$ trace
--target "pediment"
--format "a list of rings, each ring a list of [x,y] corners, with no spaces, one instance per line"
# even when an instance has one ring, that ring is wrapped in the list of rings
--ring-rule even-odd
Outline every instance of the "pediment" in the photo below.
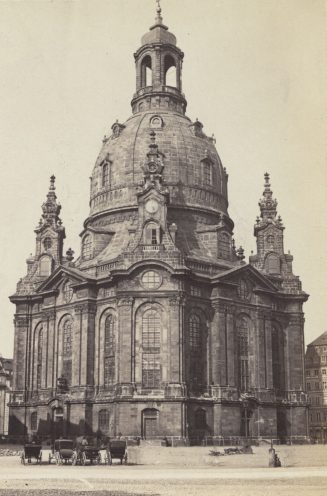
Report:
[[[64,280],[70,279],[72,285],[77,284],[87,283],[91,283],[95,281],[95,278],[85,274],[77,269],[69,267],[60,266],[37,288],[37,293],[47,292],[50,291],[57,290]]]
[[[278,292],[278,288],[266,277],[251,265],[247,264],[227,271],[222,273],[215,277],[215,281],[219,282],[234,285],[240,285],[241,281],[245,281],[251,286],[254,291],[262,290],[268,292]]]

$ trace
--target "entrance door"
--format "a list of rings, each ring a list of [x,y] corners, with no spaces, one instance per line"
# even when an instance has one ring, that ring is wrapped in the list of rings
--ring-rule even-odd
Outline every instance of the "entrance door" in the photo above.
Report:
[[[63,410],[61,407],[53,408],[52,434],[52,437],[55,439],[60,437],[64,435],[64,425]]]
[[[151,439],[155,438],[159,436],[159,413],[157,410],[153,409],[148,409],[143,412],[143,437],[146,439]]]

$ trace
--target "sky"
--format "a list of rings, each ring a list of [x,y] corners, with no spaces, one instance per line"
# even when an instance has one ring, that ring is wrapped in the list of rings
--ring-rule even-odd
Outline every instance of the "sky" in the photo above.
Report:
[[[247,258],[255,247],[253,226],[259,211],[258,202],[263,192],[264,172],[270,172],[272,187],[284,225],[285,252],[290,250],[294,257],[294,274],[299,275],[310,298],[305,305],[305,340],[307,344],[327,329],[326,311],[327,293],[326,272],[327,260],[326,195],[327,173],[327,108],[327,41],[326,0],[161,0],[164,22],[177,37],[178,45],[185,53],[183,72],[183,90],[188,101],[187,115],[193,120],[198,117],[209,137],[214,132],[218,152],[229,175],[229,213],[235,223],[234,232],[237,246],[243,245]],[[0,1],[0,196],[2,220],[0,251],[0,353],[7,357],[13,356],[14,308],[7,297],[15,292],[17,280],[26,274],[26,259],[35,249],[35,228],[41,215],[41,205],[45,199],[51,174],[55,174],[58,200],[62,206],[62,219],[66,230],[65,251],[71,246],[77,255],[80,250],[80,233],[89,209],[89,178],[102,143],[102,139],[116,119],[123,123],[131,114],[130,103],[135,87],[135,72],[133,54],[139,47],[141,37],[154,22],[156,4],[154,0],[5,1]]]

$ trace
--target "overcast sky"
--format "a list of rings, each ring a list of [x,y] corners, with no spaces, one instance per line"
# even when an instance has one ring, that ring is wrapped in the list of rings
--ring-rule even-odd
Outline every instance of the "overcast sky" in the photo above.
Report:
[[[204,132],[216,135],[218,152],[229,174],[229,212],[235,223],[236,245],[243,244],[247,258],[255,247],[253,225],[259,212],[258,202],[263,190],[263,175],[267,170],[271,175],[272,188],[285,226],[285,249],[294,254],[294,272],[302,278],[303,289],[311,295],[305,307],[306,319],[305,330],[306,344],[326,330],[327,286],[326,282],[327,240],[326,220],[327,202],[326,138],[327,134],[326,0],[162,0],[164,22],[177,37],[178,45],[184,52],[183,87],[188,103],[187,115],[193,120],[197,117],[204,125]],[[89,178],[104,136],[117,118],[122,123],[131,115],[130,103],[135,87],[135,75],[133,54],[140,45],[140,38],[154,22],[155,0],[1,1],[0,5],[0,93],[1,212],[2,218],[0,308],[0,353],[9,357],[13,354],[13,307],[7,297],[15,291],[16,281],[26,273],[25,259],[35,250],[35,229],[41,214],[41,206],[47,193],[50,174],[55,173],[58,199],[62,205],[62,217],[66,232],[65,251],[71,246],[78,254],[83,223],[88,214]]]

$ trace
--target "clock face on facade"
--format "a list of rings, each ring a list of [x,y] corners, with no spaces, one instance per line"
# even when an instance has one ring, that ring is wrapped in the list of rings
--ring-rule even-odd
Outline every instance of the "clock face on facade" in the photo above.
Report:
[[[156,200],[148,200],[146,203],[145,207],[147,212],[152,214],[156,212],[157,211],[159,206]]]

